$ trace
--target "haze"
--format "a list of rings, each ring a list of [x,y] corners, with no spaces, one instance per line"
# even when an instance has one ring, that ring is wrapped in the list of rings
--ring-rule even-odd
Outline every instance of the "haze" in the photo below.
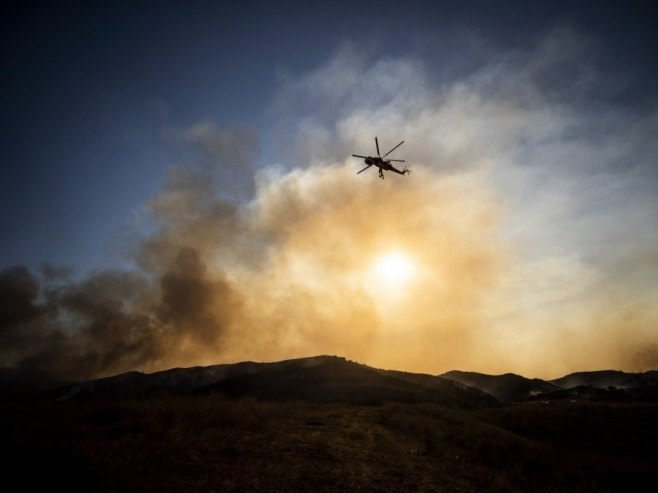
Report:
[[[431,27],[418,20],[413,39],[392,47],[377,35],[369,42],[342,29],[329,45],[293,46],[262,74],[253,66],[242,67],[223,51],[216,60],[233,84],[262,75],[269,83],[267,95],[234,89],[230,121],[217,108],[203,109],[216,93],[197,94],[191,107],[176,95],[169,102],[146,90],[139,93],[150,129],[128,134],[110,117],[101,126],[109,143],[90,151],[83,140],[68,143],[67,152],[106,160],[108,149],[117,154],[118,172],[104,184],[107,171],[89,172],[57,154],[25,158],[30,173],[64,176],[49,189],[39,179],[21,184],[28,193],[7,203],[74,201],[51,215],[45,206],[37,213],[5,208],[0,295],[0,364],[79,378],[122,372],[251,360],[268,361],[319,354],[338,354],[373,366],[436,374],[453,369],[554,378],[573,371],[609,368],[637,371],[658,367],[658,172],[656,93],[642,84],[656,75],[636,50],[638,66],[623,65],[610,40],[587,23],[552,16],[537,29],[502,43],[498,37],[512,21],[501,16],[501,28],[483,29],[484,18],[454,12],[457,27]],[[394,157],[405,159],[414,174],[405,177],[388,173],[382,182],[373,168],[357,176],[363,162],[349,155],[374,153],[374,136],[387,149],[404,139]],[[27,140],[29,118],[44,118],[33,104],[11,135]],[[3,190],[20,178],[16,160],[3,163]],[[429,48],[443,41],[456,50],[444,58]],[[627,34],[616,48],[626,54],[638,47]],[[635,26],[641,16],[627,12],[623,33]],[[42,146],[45,134],[36,131],[29,148]],[[244,48],[246,54],[267,40],[259,37]],[[87,117],[71,116],[78,131]],[[203,78],[205,58],[193,73]]]

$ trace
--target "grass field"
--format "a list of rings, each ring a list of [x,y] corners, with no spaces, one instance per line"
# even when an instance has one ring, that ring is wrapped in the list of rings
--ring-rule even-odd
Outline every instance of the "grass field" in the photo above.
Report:
[[[443,491],[654,491],[658,478],[658,406],[646,404],[563,403],[514,405],[476,411],[455,411],[436,404],[389,404],[370,406],[292,402],[266,402],[250,399],[233,400],[213,395],[169,396],[151,398],[5,402],[0,407],[3,461],[9,476],[27,489],[64,488],[69,491]]]

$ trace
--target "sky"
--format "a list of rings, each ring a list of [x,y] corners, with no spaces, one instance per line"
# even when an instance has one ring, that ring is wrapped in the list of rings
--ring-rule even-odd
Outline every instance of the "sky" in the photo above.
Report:
[[[572,371],[610,368],[639,371],[658,367],[658,114],[657,13],[651,2],[383,2],[322,2],[61,3],[10,2],[2,7],[0,222],[0,365],[54,373],[70,379],[250,359],[265,361],[318,354],[339,354],[375,366],[437,374],[452,369],[557,377]],[[406,140],[392,157],[405,160],[413,174],[379,180],[374,170],[355,175],[363,163],[350,154],[373,154],[375,135],[384,149]]]

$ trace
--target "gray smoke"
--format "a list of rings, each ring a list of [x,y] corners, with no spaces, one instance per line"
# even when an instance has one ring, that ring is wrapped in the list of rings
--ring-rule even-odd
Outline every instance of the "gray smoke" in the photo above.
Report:
[[[221,129],[209,121],[172,131],[174,141],[186,147],[190,163],[172,168],[165,188],[147,204],[148,233],[130,241],[132,270],[95,272],[77,280],[68,269],[45,264],[37,275],[24,267],[9,267],[0,273],[0,365],[49,372],[67,378],[84,378],[137,369],[143,370],[251,359],[269,360],[333,352],[377,366],[437,373],[455,368],[497,373],[509,371],[545,377],[595,368],[645,369],[656,360],[656,207],[656,115],[652,109],[637,114],[596,99],[610,82],[590,63],[592,46],[570,29],[552,32],[534,48],[495,56],[461,80],[437,87],[420,60],[370,59],[347,47],[318,69],[283,86],[273,111],[283,123],[272,133],[291,150],[289,163],[256,170],[257,148],[255,136],[247,130]],[[372,152],[374,134],[386,145],[408,141],[399,156],[413,163],[414,176],[380,181],[372,174],[354,175],[359,165],[349,154]],[[373,270],[380,258],[394,251],[413,264],[414,273],[404,285]]]
[[[197,252],[190,248],[181,248],[163,275],[150,279],[142,273],[132,272],[108,271],[93,274],[82,280],[54,286],[47,277],[37,277],[24,267],[10,267],[0,272],[0,338],[0,359],[10,365],[33,372],[47,372],[59,378],[85,378],[141,368],[161,362],[165,366],[176,361],[171,356],[172,351],[183,359],[191,353],[197,354],[199,348],[220,350],[222,333],[230,322],[229,307],[237,301],[227,283],[217,277],[209,278],[206,269]]]

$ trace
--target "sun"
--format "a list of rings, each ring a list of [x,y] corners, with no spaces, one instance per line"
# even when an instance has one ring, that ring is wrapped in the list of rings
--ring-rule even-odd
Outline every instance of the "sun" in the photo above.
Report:
[[[385,284],[390,287],[405,284],[414,276],[415,270],[413,263],[409,257],[402,253],[397,251],[391,251],[377,257],[373,262],[371,269],[371,274],[375,281]]]

